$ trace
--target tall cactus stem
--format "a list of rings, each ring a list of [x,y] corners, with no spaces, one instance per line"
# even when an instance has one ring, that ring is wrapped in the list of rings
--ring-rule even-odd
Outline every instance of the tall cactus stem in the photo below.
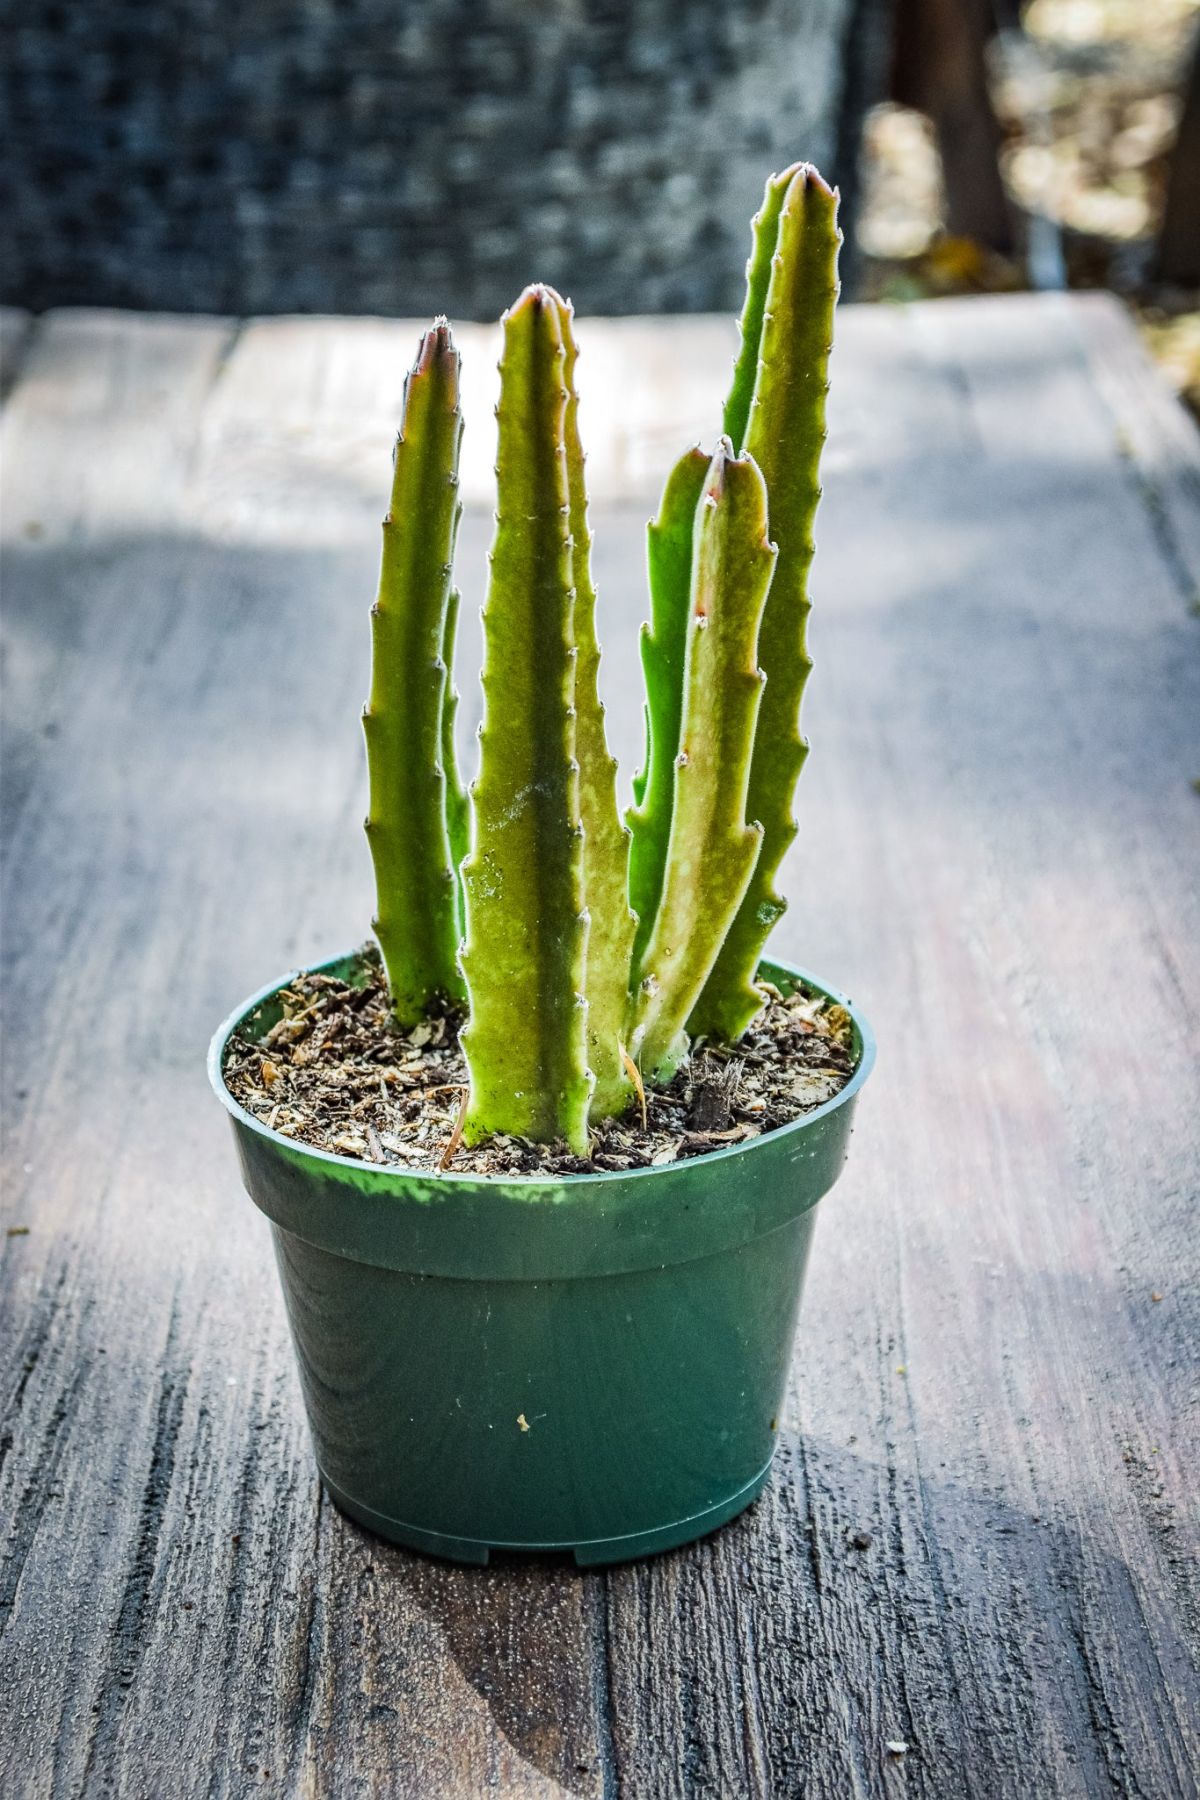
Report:
[[[471,1008],[463,1042],[471,1082],[464,1134],[471,1143],[497,1131],[547,1142],[562,1137],[579,1153],[586,1151],[591,1078],[587,1068],[585,979],[587,920],[583,899],[583,841],[575,744],[575,664],[570,496],[565,440],[566,388],[561,302],[550,289],[528,288],[504,317],[498,448],[498,508],[484,615],[484,713],[479,776],[473,787],[473,844],[463,869],[466,917],[462,962]]]
[[[596,627],[596,594],[591,573],[591,533],[588,521],[584,458],[580,439],[575,371],[578,352],[572,328],[573,308],[565,302],[560,321],[565,353],[564,382],[567,392],[564,427],[569,496],[574,597],[575,679],[575,753],[579,768],[579,806],[583,832],[583,885],[588,917],[585,988],[588,1011],[588,1056],[595,1083],[590,1116],[594,1120],[621,1114],[633,1101],[635,1089],[626,1070],[623,1048],[628,1016],[635,917],[628,904],[630,832],[621,819],[617,794],[617,762],[606,741],[605,710],[599,694],[600,651]]]
[[[691,1033],[733,1041],[745,1030],[764,1002],[754,980],[766,937],[786,906],[776,884],[780,864],[798,829],[793,814],[795,786],[809,747],[799,728],[800,703],[811,662],[807,651],[808,579],[814,551],[814,522],[820,495],[819,462],[826,435],[825,411],[837,284],[837,195],[809,165],[799,165],[789,176],[778,214],[778,234],[760,321],[755,381],[743,446],[761,468],[770,498],[770,530],[778,549],[778,561],[762,623],[758,652],[766,683],[750,774],[747,816],[763,825],[763,844],[753,877],[688,1025]],[[762,280],[758,235],[750,267],[750,286]],[[749,292],[743,321],[752,333],[758,308]],[[759,231],[768,230],[773,188],[769,183]]]
[[[722,439],[709,467],[695,519],[680,745],[676,759],[666,876],[644,962],[633,1046],[642,1072],[655,1082],[667,1081],[690,1047],[685,1026],[752,876],[763,839],[760,825],[746,822],[746,794],[764,679],[755,659],[760,623],[775,564],[775,552],[767,537],[767,490],[753,458],[734,459],[728,439]]]
[[[698,447],[685,452],[668,477],[658,515],[647,528],[647,557],[651,610],[651,622],[642,628],[640,647],[647,695],[645,764],[634,783],[635,804],[627,816],[632,832],[629,878],[630,899],[638,921],[634,947],[634,969],[637,976],[661,898],[667,859],[675,781],[675,760],[679,750],[690,599],[692,557],[697,507],[711,461]]]
[[[725,407],[723,427],[738,455],[743,449],[757,380],[761,341],[769,287],[778,244],[780,215],[789,185],[804,165],[796,164],[768,179],[760,209],[752,221],[752,251],[746,267],[746,294],[739,325],[739,349],[734,363],[733,376]]]
[[[460,1001],[466,996],[457,962],[459,931],[456,875],[447,824],[448,802],[458,780],[443,737],[449,677],[446,659],[453,556],[460,512],[457,471],[462,424],[459,402],[459,360],[444,319],[425,334],[406,384],[401,432],[396,445],[390,509],[384,523],[380,580],[372,617],[372,681],[364,716],[370,796],[366,828],[376,874],[377,908],[374,926],[386,967],[394,1013],[401,1025],[413,1025],[437,999]]]

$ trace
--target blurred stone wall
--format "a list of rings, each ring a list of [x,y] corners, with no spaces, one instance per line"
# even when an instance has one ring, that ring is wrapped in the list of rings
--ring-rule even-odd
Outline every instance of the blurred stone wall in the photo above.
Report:
[[[614,313],[735,308],[740,299],[748,220],[769,170],[805,156],[846,189],[853,185],[861,118],[879,62],[883,0],[409,0],[3,0],[0,27],[2,262],[5,301],[36,308],[65,303],[234,312],[317,311],[492,317],[533,277],[562,286],[583,310]]]

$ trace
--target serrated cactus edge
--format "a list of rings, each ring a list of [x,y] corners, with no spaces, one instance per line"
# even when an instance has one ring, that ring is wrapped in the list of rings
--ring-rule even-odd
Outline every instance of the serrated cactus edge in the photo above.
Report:
[[[800,164],[769,181],[757,225],[755,251],[749,265],[743,341],[726,416],[733,425],[740,423],[753,332],[758,329],[755,376],[742,439],[733,442],[756,460],[767,484],[771,533],[780,553],[760,632],[759,659],[767,679],[750,775],[746,812],[764,828],[757,868],[689,1023],[690,1033],[736,1042],[764,1003],[754,978],[768,936],[787,905],[775,883],[781,863],[798,830],[793,811],[795,789],[809,746],[800,729],[800,707],[811,664],[807,646],[808,580],[815,550],[814,525],[821,493],[819,467],[826,434],[828,367],[837,297],[838,196],[810,165]],[[774,217],[776,237],[769,263],[764,253]]]
[[[628,816],[631,829],[630,898],[638,920],[634,951],[634,971],[638,975],[662,895],[675,790],[675,762],[679,751],[696,513],[711,459],[697,447],[686,452],[669,475],[658,514],[647,529],[647,558],[651,619],[642,629],[640,647],[646,691],[646,744],[644,765],[634,782],[635,804]]]
[[[679,743],[675,760],[673,804],[662,893],[642,962],[633,1051],[646,1079],[667,1081],[690,1050],[686,1024],[750,882],[760,853],[762,827],[746,819],[746,797],[763,684],[756,654],[760,623],[775,565],[775,551],[767,536],[767,490],[753,458],[735,459],[728,439],[722,439],[709,465],[695,514]]]
[[[451,649],[456,605],[450,581],[459,516],[458,461],[463,426],[459,402],[459,361],[445,320],[439,320],[423,337],[405,389],[401,430],[395,447],[391,505],[384,521],[380,582],[372,614],[372,684],[364,719],[370,795],[366,829],[376,873],[377,903],[374,927],[385,963],[395,1016],[400,1024],[414,1025],[436,1000],[461,1001],[465,996],[456,954],[460,932],[455,852],[447,826],[448,799],[459,791],[453,756],[451,679],[447,653]]]
[[[618,801],[618,765],[608,746],[604,708],[599,691],[600,649],[596,628],[597,598],[591,575],[591,543],[575,374],[578,353],[573,331],[573,313],[569,302],[561,304],[560,326],[565,347],[564,382],[567,392],[564,426],[569,496],[574,598],[576,759],[579,765],[579,807],[583,832],[584,892],[588,915],[585,985],[589,1063],[594,1080],[590,1117],[597,1119],[618,1115],[628,1106],[634,1092],[624,1053],[630,997],[631,962],[637,919],[630,905],[630,830],[621,817]]]

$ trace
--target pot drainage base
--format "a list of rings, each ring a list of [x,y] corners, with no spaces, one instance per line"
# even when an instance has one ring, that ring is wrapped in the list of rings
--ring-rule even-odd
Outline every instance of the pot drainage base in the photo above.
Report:
[[[771,1466],[770,1459],[751,1481],[717,1504],[667,1525],[635,1533],[579,1542],[533,1542],[493,1541],[452,1536],[407,1524],[355,1501],[321,1471],[322,1484],[338,1509],[359,1525],[395,1544],[441,1559],[479,1566],[487,1565],[493,1551],[505,1554],[571,1555],[580,1567],[612,1564],[666,1551],[707,1535],[733,1519],[756,1499],[767,1482]]]

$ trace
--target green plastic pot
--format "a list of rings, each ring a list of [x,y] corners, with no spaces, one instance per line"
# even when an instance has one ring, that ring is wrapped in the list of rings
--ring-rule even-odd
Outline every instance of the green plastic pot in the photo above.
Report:
[[[581,1565],[620,1561],[692,1541],[736,1516],[759,1494],[769,1475],[816,1210],[843,1167],[856,1099],[875,1058],[869,1027],[841,996],[786,964],[763,963],[763,974],[785,989],[800,981],[849,1007],[857,1071],[840,1095],[785,1128],[705,1156],[657,1168],[559,1178],[417,1175],[307,1148],[268,1129],[234,1102],[220,1073],[229,1034],[262,1035],[281,1014],[278,981],[239,1009],[214,1036],[208,1066],[215,1091],[231,1114],[247,1192],[270,1221],[320,1476],[336,1505],[358,1522],[394,1542],[462,1562],[487,1563],[491,1551],[569,1551]],[[353,981],[361,964],[356,954],[320,965],[324,971]]]

